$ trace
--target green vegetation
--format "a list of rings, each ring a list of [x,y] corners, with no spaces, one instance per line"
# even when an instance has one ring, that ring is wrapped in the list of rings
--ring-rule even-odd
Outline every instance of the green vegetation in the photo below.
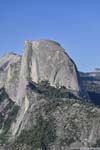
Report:
[[[91,146],[93,147],[100,147],[100,140],[99,138],[96,142],[97,143]]]
[[[70,118],[69,122],[70,126],[71,127],[67,127],[65,130],[66,135],[64,139],[64,142],[69,146],[73,143],[78,140],[79,142],[80,140],[79,139],[80,135],[79,130],[77,126],[78,125],[74,123],[76,122],[72,121],[74,120]]]
[[[44,119],[41,115],[37,117],[36,126],[35,124],[31,130],[23,130],[18,138],[18,139],[15,144],[14,146],[16,147],[17,145],[21,143],[24,144],[24,143],[30,146],[36,150],[39,148],[44,149],[42,150],[46,150],[48,147],[48,143],[49,145],[52,141],[53,143],[56,137],[55,135],[57,134],[55,134],[54,123],[53,121],[50,117],[48,120]]]
[[[0,115],[0,130],[2,128],[6,134],[9,129],[12,121],[14,120],[15,114],[17,114],[19,107],[14,104],[14,103],[9,97],[4,88],[3,88],[1,89],[0,90],[0,101],[1,105],[3,101],[4,102],[5,100],[9,101],[7,103],[7,105],[5,105],[5,107],[3,111]],[[8,115],[8,116],[6,119],[5,116]]]
[[[30,88],[36,92],[39,92],[37,93],[41,94],[50,99],[55,98],[72,98],[76,99],[76,95],[75,97],[71,92],[72,91],[70,91],[63,86],[59,88],[56,88],[52,86],[51,87],[48,81],[41,81],[41,82],[37,84],[32,82],[29,82],[29,85],[26,87]]]
[[[3,144],[7,142],[7,140],[9,133],[8,132],[10,128],[12,122],[15,121],[17,113],[18,113],[19,107],[20,106],[14,105],[13,104],[13,108],[9,111],[8,116],[6,120],[3,119],[3,123],[2,121],[3,126],[1,126],[3,130],[2,134],[0,134],[0,144]]]
[[[9,134],[8,132],[10,128],[12,122],[15,121],[17,113],[18,113],[19,108],[20,107],[16,105],[9,97],[4,88],[0,89],[0,102],[1,106],[3,102],[5,103],[4,107],[5,106],[2,112],[1,114],[0,112],[0,130],[1,128],[3,132],[0,134],[0,143],[2,144],[6,142],[7,138],[7,137]]]
[[[96,142],[96,147],[100,147],[100,140],[99,138]]]
[[[14,104],[14,103],[9,97],[6,91],[5,92],[5,88],[1,88],[3,89],[0,89],[0,105],[6,98],[9,102],[7,106],[6,106],[5,110],[11,109]]]
[[[8,98],[8,94],[6,92],[4,88],[3,88],[1,89],[0,90],[0,103],[4,101],[4,99]]]
[[[0,114],[0,130],[2,127],[2,123],[3,125],[4,118],[1,112]]]
[[[4,123],[4,127],[3,128],[5,133],[7,133],[10,127],[12,122],[15,121],[17,113],[18,113],[19,107],[20,106],[14,105],[12,110],[9,112],[8,117],[5,121]]]
[[[9,132],[10,127],[12,122],[15,121],[17,113],[18,113],[19,107],[20,106],[14,105],[13,105],[12,109],[9,111],[8,116],[6,120],[5,121],[3,117],[3,123],[2,121],[3,126],[1,126],[3,130],[2,134],[0,134],[0,144],[3,144],[7,142],[7,139],[9,135],[8,130]]]
[[[0,133],[0,145],[6,144],[7,140],[7,135],[6,135],[2,133],[1,135]]]

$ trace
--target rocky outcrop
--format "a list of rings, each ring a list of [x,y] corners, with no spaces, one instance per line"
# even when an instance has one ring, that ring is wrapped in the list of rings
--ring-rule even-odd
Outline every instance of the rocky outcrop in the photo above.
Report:
[[[24,67],[24,71],[25,75],[27,72],[27,79],[37,83],[43,80],[43,81],[46,80],[50,82],[50,85],[57,87],[64,86],[67,88],[70,88],[71,90],[80,91],[80,87],[78,78],[77,71],[76,67],[74,63],[62,47],[57,43],[52,41],[46,40],[40,40],[36,41],[25,41],[25,48],[24,53],[22,59],[22,71]],[[25,64],[25,68],[24,66]],[[23,75],[23,72],[22,73]]]
[[[3,88],[4,87],[9,95],[10,98],[14,100],[12,101],[16,101],[17,98],[16,98],[18,90],[19,79],[20,67],[21,60],[21,56],[17,55],[14,53],[8,53],[0,57],[0,88]]]
[[[18,95],[18,101],[20,101],[19,104],[21,101],[19,100],[21,100],[25,93],[25,88],[27,84],[28,81],[32,81],[38,83],[45,80],[49,82],[51,86],[59,87],[63,86],[78,94],[83,92],[82,90],[81,83],[79,83],[79,78],[78,73],[76,67],[74,63],[62,47],[57,43],[53,41],[45,40],[38,40],[36,41],[25,41],[25,49],[22,58],[21,64],[20,79]]]

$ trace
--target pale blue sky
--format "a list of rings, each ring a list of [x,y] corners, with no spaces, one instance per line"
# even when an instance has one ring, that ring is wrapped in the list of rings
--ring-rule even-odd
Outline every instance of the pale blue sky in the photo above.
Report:
[[[24,40],[49,39],[57,41],[65,48],[67,53],[71,56],[77,65],[78,69],[82,71],[87,71],[91,70],[96,67],[100,67],[100,0],[0,0],[0,55],[6,53],[4,52],[13,51],[20,54],[21,54],[23,50],[24,44]]]

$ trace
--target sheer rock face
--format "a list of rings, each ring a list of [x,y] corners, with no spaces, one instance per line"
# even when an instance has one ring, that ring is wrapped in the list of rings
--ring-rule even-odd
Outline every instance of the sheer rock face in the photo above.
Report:
[[[25,48],[24,53],[22,57],[21,68],[20,77],[19,90],[20,88],[18,95],[18,100],[23,98],[22,97],[24,96],[25,86],[27,83],[27,81],[32,81],[38,83],[38,82],[46,80],[49,81],[50,85],[52,86],[59,87],[64,86],[69,89],[76,92],[77,93],[81,92],[81,86],[80,88],[78,73],[76,67],[74,63],[71,59],[65,52],[63,48],[57,43],[52,41],[46,40],[38,40],[36,41],[25,41]]]
[[[68,55],[67,55],[62,47],[57,43],[52,41],[46,40],[40,40],[38,41],[26,41],[25,44],[25,51],[23,56],[22,63],[26,58],[27,66],[26,71],[28,71],[29,75],[28,73],[27,78],[31,79],[32,81],[37,82],[44,80],[48,80],[52,86],[64,86],[71,89],[71,90],[80,91],[80,88],[78,83],[77,72],[75,65]]]

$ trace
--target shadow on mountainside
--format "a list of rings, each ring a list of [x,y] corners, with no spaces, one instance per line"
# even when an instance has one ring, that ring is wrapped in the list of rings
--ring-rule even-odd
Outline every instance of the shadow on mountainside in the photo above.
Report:
[[[90,97],[92,102],[96,105],[99,105],[100,107],[100,93],[92,92],[89,91],[88,93]]]

